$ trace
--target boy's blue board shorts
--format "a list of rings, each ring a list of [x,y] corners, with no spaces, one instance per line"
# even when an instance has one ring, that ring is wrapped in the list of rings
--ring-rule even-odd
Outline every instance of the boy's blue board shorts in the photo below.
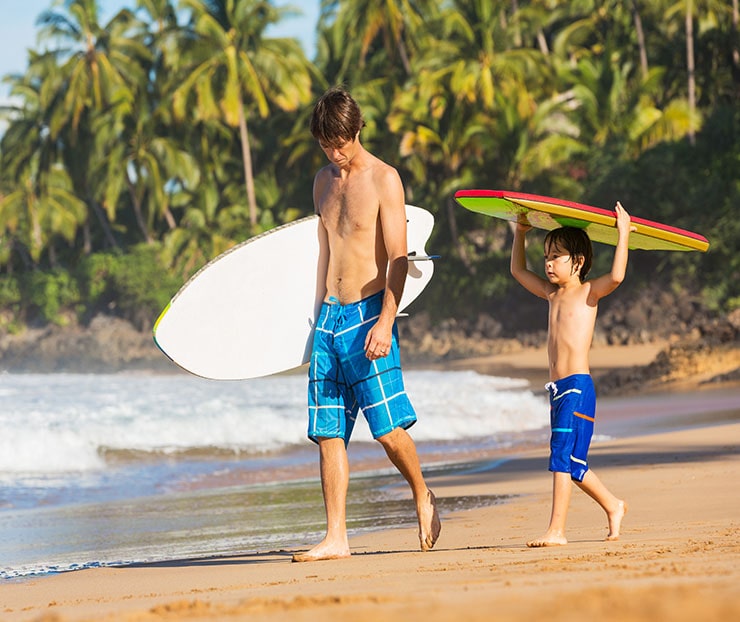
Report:
[[[393,325],[391,349],[387,356],[371,361],[366,357],[364,347],[366,335],[378,320],[382,305],[384,292],[382,291],[360,301],[343,305],[332,299],[323,303],[317,321],[309,367],[308,400],[309,420],[308,437],[315,442],[319,438],[341,438],[348,444],[358,412],[361,408],[375,440],[399,427],[408,428],[416,422],[416,414],[405,391],[401,369],[397,327]]]
[[[570,473],[572,479],[581,483],[588,469],[587,456],[594,428],[596,401],[594,384],[590,374],[575,374],[545,385],[550,395],[551,438],[550,445],[551,452],[549,466],[549,471]]]

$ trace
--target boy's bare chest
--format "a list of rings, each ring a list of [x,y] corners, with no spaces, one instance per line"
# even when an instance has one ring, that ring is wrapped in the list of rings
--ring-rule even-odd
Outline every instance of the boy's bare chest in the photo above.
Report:
[[[588,291],[586,287],[580,287],[570,291],[558,290],[549,298],[551,319],[564,322],[571,321],[583,321],[589,318],[593,314],[595,314],[596,308],[588,304]]]

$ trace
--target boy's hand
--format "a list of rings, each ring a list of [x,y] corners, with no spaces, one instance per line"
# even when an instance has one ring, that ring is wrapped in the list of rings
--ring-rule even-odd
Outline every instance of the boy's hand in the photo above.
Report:
[[[636,227],[631,224],[630,216],[618,200],[615,207],[616,217],[616,225],[619,232],[620,236],[624,235],[625,236],[632,231],[636,231]]]
[[[531,231],[532,227],[528,222],[524,221],[517,221],[515,228],[515,232],[526,234],[530,229]]]

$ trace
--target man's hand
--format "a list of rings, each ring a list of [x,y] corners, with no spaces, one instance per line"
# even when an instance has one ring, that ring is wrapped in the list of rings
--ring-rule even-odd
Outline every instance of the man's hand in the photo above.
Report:
[[[384,357],[388,355],[390,351],[392,336],[392,326],[386,329],[379,321],[371,328],[367,335],[365,343],[365,348],[366,357],[370,360],[376,360]]]

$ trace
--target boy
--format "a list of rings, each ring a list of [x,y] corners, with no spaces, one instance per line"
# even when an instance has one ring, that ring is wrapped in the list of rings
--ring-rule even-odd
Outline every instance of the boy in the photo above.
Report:
[[[626,503],[614,496],[588,467],[587,454],[594,426],[595,392],[589,369],[588,354],[591,345],[599,300],[614,291],[624,279],[627,264],[629,232],[635,228],[630,225],[630,216],[618,201],[616,208],[618,240],[610,273],[586,282],[592,259],[591,241],[583,230],[571,226],[549,231],[545,239],[545,280],[526,268],[524,238],[531,226],[520,223],[516,226],[511,258],[511,273],[528,291],[549,301],[548,343],[550,408],[552,432],[549,469],[553,474],[553,490],[552,511],[547,532],[541,537],[526,543],[530,547],[566,545],[565,526],[571,491],[571,479],[603,508],[608,518],[608,540],[618,540],[622,520],[627,510]]]

